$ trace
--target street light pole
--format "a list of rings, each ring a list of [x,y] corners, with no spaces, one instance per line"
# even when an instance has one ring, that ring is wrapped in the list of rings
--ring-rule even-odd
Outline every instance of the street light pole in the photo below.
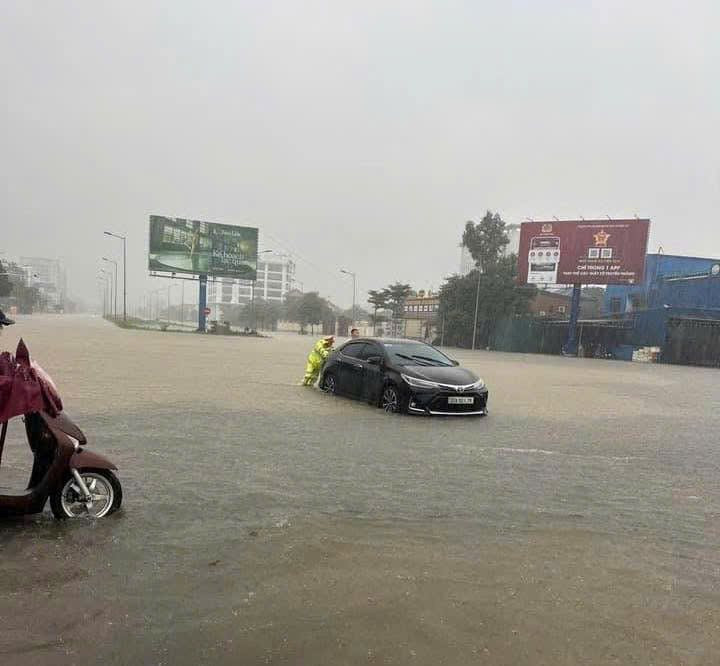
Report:
[[[123,320],[126,321],[127,296],[126,273],[126,237],[106,231],[103,234],[116,238],[123,240]]]
[[[481,280],[482,273],[479,265],[477,265],[478,277],[477,287],[476,294],[476,300],[474,318],[474,322],[472,338],[472,350],[475,350],[476,346],[476,337],[478,317],[479,307]]]
[[[114,264],[115,275],[114,288],[114,301],[113,314],[114,318],[117,318],[117,297],[118,283],[117,285],[118,277],[118,268],[117,261],[103,257],[101,258],[105,261]]]
[[[345,274],[351,275],[353,279],[353,286],[352,309],[352,326],[354,327],[356,320],[356,273],[343,269],[340,271]]]

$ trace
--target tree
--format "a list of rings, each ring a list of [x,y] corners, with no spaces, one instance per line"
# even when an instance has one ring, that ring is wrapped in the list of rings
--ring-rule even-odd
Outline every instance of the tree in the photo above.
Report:
[[[0,297],[6,297],[10,295],[12,291],[13,285],[4,266],[0,263]]]
[[[328,309],[327,302],[319,296],[319,292],[306,292],[302,297],[299,306],[299,322],[303,331],[307,325],[311,325],[311,330],[314,334],[314,326],[320,324]]]
[[[389,295],[387,290],[370,290],[368,293],[368,297],[367,302],[374,307],[373,318],[373,335],[376,335],[376,326],[378,319],[378,310],[382,310],[387,308],[389,300]]]
[[[480,346],[486,346],[491,338],[496,322],[501,319],[528,313],[530,301],[534,298],[536,290],[534,286],[518,286],[516,282],[517,274],[517,256],[511,255],[507,257],[499,257],[495,263],[479,275],[477,269],[465,276],[454,276],[448,279],[440,290],[440,302],[439,315],[445,326],[445,343],[451,345],[470,346],[474,319],[474,313],[478,284],[480,291],[478,318],[478,338]]]
[[[388,305],[392,311],[394,319],[403,316],[405,302],[412,292],[411,285],[397,282],[389,286],[383,291],[386,293]]]
[[[397,282],[390,285],[384,290],[387,295],[388,306],[392,313],[393,321],[393,328],[397,330],[397,320],[403,317],[404,313],[405,302],[412,293],[412,289],[409,284]]]
[[[471,221],[467,221],[461,242],[469,249],[477,267],[478,265],[483,272],[490,270],[498,261],[504,248],[509,242],[505,229],[505,223],[498,213],[494,213],[488,210],[480,222],[476,224]]]

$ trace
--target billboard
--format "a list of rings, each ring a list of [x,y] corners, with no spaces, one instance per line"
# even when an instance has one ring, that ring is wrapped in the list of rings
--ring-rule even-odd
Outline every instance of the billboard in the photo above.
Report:
[[[537,284],[633,284],[643,282],[650,220],[593,220],[530,222],[522,223],[518,256],[518,275],[520,283]]]
[[[258,229],[193,220],[150,215],[149,250],[149,271],[202,274],[251,280],[256,281],[258,245]]]

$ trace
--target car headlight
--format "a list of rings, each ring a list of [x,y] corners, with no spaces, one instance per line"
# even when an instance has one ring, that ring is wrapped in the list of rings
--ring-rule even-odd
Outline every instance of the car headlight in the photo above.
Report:
[[[484,383],[483,379],[478,379],[477,381],[470,386],[470,390],[479,390],[485,387],[485,383]]]
[[[416,388],[437,388],[438,384],[434,382],[413,377],[403,374],[401,374],[402,379],[409,385]]]

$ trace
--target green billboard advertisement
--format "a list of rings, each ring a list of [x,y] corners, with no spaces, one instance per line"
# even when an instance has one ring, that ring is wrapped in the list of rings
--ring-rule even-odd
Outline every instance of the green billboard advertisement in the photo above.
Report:
[[[160,272],[203,274],[256,281],[258,245],[258,229],[179,218],[151,215],[150,220],[149,249],[149,271]]]

